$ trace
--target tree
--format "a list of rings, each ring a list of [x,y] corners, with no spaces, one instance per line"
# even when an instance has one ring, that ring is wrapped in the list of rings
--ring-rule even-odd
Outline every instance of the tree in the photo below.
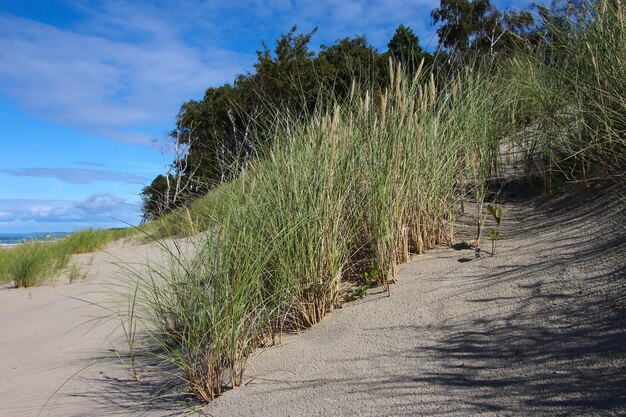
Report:
[[[173,207],[167,206],[166,200],[172,200],[166,195],[168,191],[167,180],[164,175],[158,175],[151,183],[150,185],[143,188],[141,193],[142,201],[143,221],[146,222],[154,219],[172,210]]]
[[[317,28],[306,34],[298,34],[295,24],[287,34],[283,34],[276,42],[276,46],[273,53],[263,41],[263,51],[257,51],[258,62],[254,65],[257,74],[252,75],[249,80],[260,97],[268,105],[283,109],[288,109],[297,113],[303,110],[311,110],[315,105],[319,88],[323,78],[316,70],[315,53],[308,50],[308,45]]]
[[[391,57],[396,62],[401,63],[403,68],[410,74],[415,72],[423,59],[429,63],[431,59],[431,55],[422,48],[419,43],[419,39],[412,29],[400,24],[388,44],[388,50],[383,58]]]
[[[541,34],[542,40],[553,49],[551,59],[560,59],[553,55],[561,46],[569,42],[568,37],[576,33],[576,27],[590,19],[590,11],[587,6],[590,4],[581,0],[553,0],[549,8],[539,4],[532,4],[540,16],[541,24],[538,30]]]
[[[437,30],[440,46],[447,50],[447,54],[454,62],[459,62],[467,58],[492,58],[497,52],[511,50],[527,42],[536,35],[535,23],[531,13],[523,10],[518,12],[509,10],[502,12],[493,7],[490,0],[441,0],[440,7],[431,12],[434,23],[442,23]]]
[[[353,80],[361,85],[376,83],[380,80],[381,75],[379,69],[380,56],[377,50],[369,44],[364,36],[358,36],[354,38],[344,38],[336,41],[334,45],[328,46],[322,45],[318,58],[318,68],[321,68],[320,72],[326,75],[326,81],[332,88],[336,96],[343,97],[349,93]]]
[[[253,73],[238,75],[233,83],[207,89],[202,100],[189,100],[182,105],[176,119],[176,127],[170,134],[170,152],[174,160],[164,174],[159,176],[142,191],[145,218],[149,219],[187,204],[192,199],[203,194],[220,183],[234,179],[246,169],[251,158],[255,157],[259,150],[271,145],[273,138],[268,128],[276,111],[287,113],[303,121],[326,103],[320,100],[331,92],[339,99],[349,94],[353,79],[369,88],[387,84],[387,64],[375,48],[368,44],[365,37],[345,38],[330,46],[323,46],[317,55],[308,48],[315,31],[303,34],[297,32],[297,27],[293,26],[291,30],[277,39],[273,51],[264,43],[261,51],[257,51],[257,59]],[[405,64],[406,68],[413,70],[425,54],[416,36],[408,27],[400,26],[390,44],[389,53]]]
[[[441,25],[437,30],[440,45],[449,50],[450,54],[458,56],[462,55],[469,51],[474,41],[480,34],[485,32],[485,28],[489,26],[489,22],[492,9],[490,0],[441,0],[440,7],[431,12],[434,23],[441,23]]]
[[[527,10],[512,11],[508,10],[504,14],[502,18],[504,30],[506,35],[502,42],[503,46],[511,50],[520,47],[537,47],[541,42],[541,34],[532,13]]]

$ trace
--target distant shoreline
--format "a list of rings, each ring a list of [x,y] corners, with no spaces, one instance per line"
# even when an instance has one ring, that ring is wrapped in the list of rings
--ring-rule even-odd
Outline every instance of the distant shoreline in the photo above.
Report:
[[[0,248],[8,248],[16,246],[20,244],[35,241],[54,241],[62,239],[72,233],[68,232],[31,232],[29,233],[0,233]]]

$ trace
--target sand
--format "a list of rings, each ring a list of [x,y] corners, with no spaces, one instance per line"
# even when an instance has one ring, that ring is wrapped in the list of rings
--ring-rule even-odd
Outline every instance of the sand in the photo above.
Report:
[[[610,199],[614,192],[606,187],[547,198],[522,198],[510,189],[498,255],[476,258],[473,249],[436,249],[402,266],[389,297],[376,288],[366,297],[330,314],[322,323],[300,334],[285,337],[282,344],[257,352],[250,358],[245,387],[229,391],[201,411],[212,416],[338,416],[491,415],[495,416],[626,415],[626,214],[623,201]],[[53,393],[71,376],[89,364],[93,365],[66,383],[47,404],[40,415],[68,416],[177,415],[189,412],[194,403],[179,395],[169,396],[170,388],[161,391],[163,379],[146,374],[143,382],[134,381],[119,360],[106,358],[120,333],[112,320],[92,329],[84,323],[91,317],[103,317],[102,309],[75,298],[102,303],[110,292],[104,291],[120,273],[120,266],[110,262],[115,257],[124,262],[158,261],[161,256],[157,246],[153,245],[117,245],[100,254],[79,257],[89,274],[85,283],[64,284],[23,290],[0,289],[0,416],[36,416]],[[472,227],[460,225],[458,231],[468,237]],[[152,394],[156,399],[144,402]]]
[[[130,378],[129,367],[123,364],[116,353],[127,348],[116,310],[127,291],[127,282],[133,282],[135,274],[142,273],[148,261],[155,266],[167,264],[168,256],[162,244],[117,243],[95,254],[74,255],[72,262],[86,275],[85,279],[70,284],[66,274],[52,284],[34,288],[0,289],[0,416],[84,416],[88,415],[117,416],[129,415],[158,389],[149,384],[149,376],[146,384],[140,384]],[[171,241],[163,243],[172,250],[176,250]],[[179,246],[188,247],[189,242],[179,241]],[[154,415],[163,415],[162,409]]]

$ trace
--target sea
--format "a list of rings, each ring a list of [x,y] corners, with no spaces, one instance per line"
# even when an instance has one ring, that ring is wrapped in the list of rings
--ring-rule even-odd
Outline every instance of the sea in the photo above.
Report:
[[[66,232],[35,232],[33,233],[0,233],[0,248],[13,246],[21,243],[28,242],[36,240],[58,240],[65,237],[70,234]]]

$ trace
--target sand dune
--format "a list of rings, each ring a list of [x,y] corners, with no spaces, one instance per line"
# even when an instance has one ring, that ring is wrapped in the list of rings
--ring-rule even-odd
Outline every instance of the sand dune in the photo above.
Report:
[[[285,337],[282,344],[256,353],[250,360],[246,386],[227,393],[202,410],[209,416],[279,416],[546,415],[626,415],[626,214],[623,201],[611,199],[612,192],[603,188],[549,198],[522,199],[511,190],[497,258],[485,254],[478,260],[471,249],[436,249],[402,266],[389,298],[376,289],[367,297],[330,314],[325,321],[300,335]],[[112,285],[124,280],[124,268],[118,263],[164,262],[157,244],[143,245],[118,245],[96,255],[82,255],[76,259],[88,273],[87,282],[26,289],[1,289],[0,299],[0,416],[55,416],[176,415],[188,412],[194,405],[187,397],[175,396],[159,375],[143,374],[144,382],[133,381],[124,365],[110,353],[114,345],[122,343],[116,321],[107,321],[92,329],[90,318],[107,316],[101,307],[84,301],[108,306]],[[460,234],[471,234],[471,226],[459,225]]]

